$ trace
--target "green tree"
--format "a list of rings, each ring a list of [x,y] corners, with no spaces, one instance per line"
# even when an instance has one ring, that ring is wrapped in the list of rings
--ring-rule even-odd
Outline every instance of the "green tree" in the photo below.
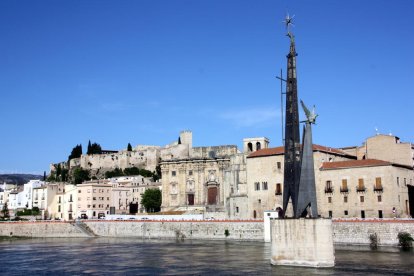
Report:
[[[132,151],[132,147],[130,143],[128,143],[127,150],[128,151]]]
[[[4,203],[3,207],[1,213],[2,211],[2,218],[3,220],[7,220],[10,219],[10,216],[7,202],[5,203]]]
[[[105,178],[110,178],[114,177],[123,176],[124,174],[122,170],[118,168],[113,169],[115,170],[105,172]]]
[[[80,144],[78,145],[77,145],[73,148],[71,153],[68,158],[68,162],[69,161],[72,159],[76,158],[80,158],[82,154],[82,145]]]
[[[128,176],[135,175],[140,175],[140,169],[136,167],[132,167],[130,168],[125,168],[124,171],[124,175]]]
[[[89,155],[92,154],[101,154],[102,152],[101,146],[97,143],[93,143],[92,145],[89,139],[87,154]]]
[[[75,184],[80,184],[85,181],[90,180],[89,171],[87,170],[83,170],[82,168],[78,167],[74,169],[72,175],[72,182]]]
[[[159,189],[147,189],[144,193],[141,200],[141,204],[144,206],[147,212],[159,212],[162,201],[162,197],[161,192]]]

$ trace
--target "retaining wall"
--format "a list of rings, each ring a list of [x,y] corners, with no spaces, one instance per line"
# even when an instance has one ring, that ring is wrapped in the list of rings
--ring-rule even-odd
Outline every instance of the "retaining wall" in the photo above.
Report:
[[[0,222],[0,236],[10,236],[33,237],[52,237],[56,238],[67,237],[86,237],[88,236],[71,223],[65,222],[42,221],[38,222]]]
[[[263,241],[264,235],[264,226],[263,221],[228,221],[224,220],[216,221],[94,221],[84,221],[94,233],[99,236],[112,237],[132,237],[155,238],[212,239],[234,239]],[[379,245],[397,245],[398,241],[397,236],[399,232],[409,232],[414,238],[414,220],[340,220],[333,220],[333,239],[335,244],[345,244],[347,245],[358,244],[370,245],[369,235],[376,233],[378,238]],[[0,222],[0,236],[48,237],[87,237],[87,235],[74,225],[74,223],[49,221],[45,222]],[[227,229],[229,236],[224,236]]]
[[[159,238],[199,239],[215,239],[213,240],[224,239],[252,240],[263,241],[263,221],[227,221],[223,220],[221,221],[147,221],[143,222],[131,221],[87,221],[85,222],[94,233],[100,236],[111,237],[119,236],[126,237]]]
[[[333,221],[333,239],[335,244],[362,244],[369,245],[370,241],[369,236],[372,234],[377,234],[378,241],[378,245],[398,245],[398,233],[403,232],[409,232],[413,238],[414,236],[414,220],[391,219],[387,220],[343,220],[337,219]]]

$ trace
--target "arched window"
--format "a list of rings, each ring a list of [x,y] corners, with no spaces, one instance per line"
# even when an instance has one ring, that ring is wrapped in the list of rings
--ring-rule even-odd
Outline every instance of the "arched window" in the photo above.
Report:
[[[281,185],[282,184],[278,183],[276,185],[276,193],[274,194],[278,195],[282,195],[282,192]]]
[[[258,142],[256,144],[256,150],[260,150],[261,148],[261,144],[262,143]]]
[[[253,146],[252,143],[249,142],[247,145],[249,153],[250,152],[254,151],[253,150]]]

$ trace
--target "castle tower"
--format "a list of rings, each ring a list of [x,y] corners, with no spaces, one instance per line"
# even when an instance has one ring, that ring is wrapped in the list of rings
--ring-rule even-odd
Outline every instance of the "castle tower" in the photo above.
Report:
[[[180,132],[180,138],[181,144],[184,144],[189,146],[189,149],[193,148],[192,147],[192,131],[186,130]]]
[[[287,67],[286,90],[286,102],[285,137],[284,173],[283,206],[283,211],[285,212],[290,199],[292,203],[294,212],[296,212],[297,198],[300,179],[300,172],[301,156],[299,124],[298,99],[297,92],[296,61],[295,41],[292,33],[289,30],[287,36],[290,38],[290,50],[287,56]],[[290,22],[286,22],[287,26],[289,27]]]

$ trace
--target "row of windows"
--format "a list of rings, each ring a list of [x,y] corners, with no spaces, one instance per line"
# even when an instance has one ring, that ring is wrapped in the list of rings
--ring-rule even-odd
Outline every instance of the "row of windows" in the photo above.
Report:
[[[102,200],[101,201],[105,200],[105,197],[98,197],[98,200]],[[96,201],[97,199],[97,197],[93,197],[92,200]],[[78,196],[78,201],[82,201],[81,199],[83,198],[79,197]],[[91,197],[87,197],[87,201],[91,200]],[[109,196],[108,198],[107,196],[107,200],[110,200]]]
[[[263,182],[261,183],[262,185],[261,184],[260,186],[260,182],[256,182],[254,183],[255,187],[254,185],[256,191],[259,191],[261,188],[262,186],[262,190],[268,190],[268,184],[267,182]]]
[[[378,210],[378,218],[383,218],[383,210]],[[361,210],[360,213],[361,218],[365,218],[365,210]],[[329,210],[331,211],[328,211],[328,215],[331,219],[333,216],[333,211]],[[344,216],[348,216],[349,215],[348,210],[344,210]]]
[[[88,204],[87,207],[88,208],[92,208],[90,207],[95,208],[104,208],[104,204],[100,204],[96,205],[97,204],[91,204],[93,205]],[[82,208],[81,207],[81,205],[78,205],[78,209]],[[106,207],[109,208],[109,204],[108,203]],[[96,207],[97,206],[99,207]]]
[[[358,192],[365,192],[366,190],[363,177],[358,179],[358,184],[356,188],[357,193]],[[374,191],[381,191],[383,190],[381,177],[375,177]],[[348,185],[348,180],[346,179],[342,179],[340,190],[341,193],[345,193],[349,192]],[[325,193],[333,193],[334,189],[331,179],[326,181],[325,189]]]
[[[105,189],[97,189],[93,189],[93,193],[96,193],[97,191],[98,190],[98,193],[104,193],[105,191]],[[91,189],[89,189],[88,188],[87,193],[91,193]],[[81,193],[81,189],[78,189],[78,193]],[[109,193],[109,191],[111,190],[107,189],[107,193]]]
[[[189,176],[193,175],[193,171],[191,170],[189,170],[188,173]],[[172,171],[171,174],[172,176],[176,176],[176,171]]]
[[[359,199],[359,200],[362,204],[365,200],[365,197],[364,196],[360,196]],[[378,195],[377,197],[377,201],[380,202],[382,202],[382,195]],[[348,196],[344,196],[343,201],[345,203],[349,202],[348,201]],[[328,203],[332,203],[332,197],[328,197]]]

